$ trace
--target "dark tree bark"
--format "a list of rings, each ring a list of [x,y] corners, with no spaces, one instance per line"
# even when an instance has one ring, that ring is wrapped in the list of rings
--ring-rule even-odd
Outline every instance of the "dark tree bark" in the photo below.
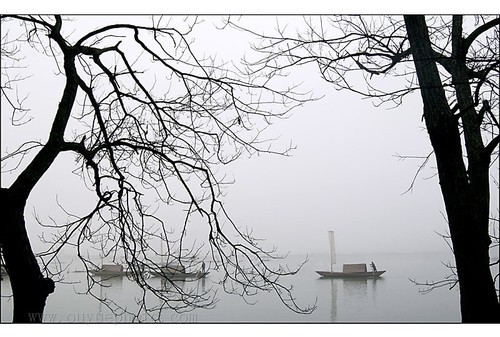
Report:
[[[488,232],[488,217],[490,197],[489,192],[489,176],[490,153],[483,144],[480,129],[481,121],[473,106],[473,99],[466,73],[465,62],[459,62],[466,59],[461,32],[461,23],[454,19],[453,35],[453,52],[456,61],[452,68],[452,79],[456,86],[457,99],[460,112],[458,116],[454,115],[448,104],[437,66],[424,16],[405,16],[405,23],[417,73],[424,109],[424,116],[429,136],[435,152],[441,189],[445,204],[459,279],[462,322],[500,322],[500,309],[489,265],[489,247],[491,242]],[[464,162],[458,123],[458,118],[462,118],[467,153],[468,169]]]
[[[25,228],[24,213],[25,200],[20,199],[14,195],[7,189],[1,189],[1,196],[3,201],[4,211],[3,225],[1,227],[1,238],[3,256],[5,260],[5,266],[9,275],[11,285],[14,299],[13,322],[18,323],[33,323],[42,322],[44,308],[48,295],[54,291],[54,283],[51,279],[43,277],[30,244],[28,235]]]
[[[2,200],[4,200],[5,212],[4,223],[1,227],[1,245],[6,267],[12,285],[14,309],[13,316],[13,322],[20,323],[41,322],[47,297],[56,288],[53,279],[43,277],[32,249],[26,228],[24,216],[25,205],[32,190],[51,165],[62,150],[64,132],[74,104],[78,85],[74,60],[74,54],[64,48],[65,44],[59,32],[61,22],[59,18],[53,28],[51,37],[56,40],[65,52],[64,66],[66,74],[66,83],[59,106],[57,110],[48,141],[27,167],[18,177],[9,189],[2,188]]]

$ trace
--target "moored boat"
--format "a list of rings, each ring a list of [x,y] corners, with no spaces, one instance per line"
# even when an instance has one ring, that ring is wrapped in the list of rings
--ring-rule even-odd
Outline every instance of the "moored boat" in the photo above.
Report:
[[[331,260],[331,271],[316,271],[321,277],[328,278],[378,278],[387,271],[383,270],[378,270],[373,262],[371,262],[371,271],[368,271],[366,263],[347,264],[343,264],[343,268],[341,272],[333,270],[336,263],[336,251],[335,246],[334,231],[329,231],[330,254]]]
[[[375,268],[370,271],[367,270],[367,266],[363,263],[364,264],[344,264],[342,272],[326,271],[316,271],[321,277],[332,278],[377,278],[381,276],[386,271],[379,271]]]
[[[127,272],[124,269],[122,265],[112,264],[102,264],[101,268],[94,270],[93,270],[89,272],[95,276],[105,276],[109,277],[122,276],[126,276]]]
[[[204,267],[200,270],[193,272],[187,272],[183,266],[179,265],[175,265],[169,264],[171,265],[166,265],[162,267],[157,271],[155,270],[150,272],[151,275],[155,277],[162,277],[173,281],[180,280],[194,280],[206,277],[210,272],[205,271]]]

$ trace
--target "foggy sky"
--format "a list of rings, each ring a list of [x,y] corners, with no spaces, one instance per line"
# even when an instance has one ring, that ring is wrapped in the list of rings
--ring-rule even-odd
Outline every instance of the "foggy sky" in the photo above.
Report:
[[[401,107],[389,110],[385,107],[375,107],[372,102],[348,92],[339,92],[322,80],[314,67],[305,67],[297,70],[293,78],[302,78],[304,90],[313,90],[315,95],[325,97],[295,110],[289,119],[275,121],[268,131],[270,136],[280,136],[275,145],[285,147],[291,142],[298,147],[287,157],[268,155],[243,158],[221,169],[235,179],[235,183],[225,189],[224,203],[229,214],[238,225],[251,227],[255,236],[268,240],[263,244],[270,247],[276,245],[280,252],[296,254],[328,253],[327,231],[332,230],[336,232],[337,253],[397,253],[427,251],[446,251],[450,249],[436,232],[445,233],[447,228],[434,160],[430,161],[418,177],[413,191],[405,194],[422,160],[400,160],[394,155],[426,156],[432,151],[422,117],[422,109],[418,92],[409,96]],[[29,101],[33,121],[23,127],[13,128],[2,108],[2,154],[26,137],[36,135],[40,140],[45,140],[60,97],[63,77],[53,77],[53,64],[50,59],[37,57],[30,65],[28,72],[35,75],[29,81],[40,81],[39,91],[30,92]],[[32,193],[27,208],[30,235],[34,238],[40,231],[32,218],[35,211],[45,220],[50,216],[66,218],[57,208],[57,199],[69,210],[79,210],[81,201],[92,195],[71,172],[75,164],[70,154],[60,157]],[[228,57],[226,46],[231,45],[231,57],[241,56],[248,42],[235,36],[229,40],[200,35],[196,42],[200,51],[212,47],[221,58]],[[2,187],[8,186],[16,174],[2,173]],[[260,17],[264,25],[273,26],[273,17]],[[498,205],[498,190],[492,190],[492,205]],[[37,250],[36,239],[31,239]]]

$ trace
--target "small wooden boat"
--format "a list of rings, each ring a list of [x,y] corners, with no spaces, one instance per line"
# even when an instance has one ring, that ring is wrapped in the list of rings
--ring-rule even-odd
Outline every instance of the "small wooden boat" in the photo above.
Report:
[[[377,278],[381,276],[386,271],[379,271],[375,269],[368,271],[366,264],[344,264],[342,272],[324,271],[316,271],[321,277],[332,278]]]
[[[182,264],[180,257],[173,261],[165,263],[163,260],[164,253],[163,244],[161,246],[161,254],[162,260],[158,269],[150,269],[148,272],[149,275],[153,277],[161,277],[168,280],[173,281],[198,280],[205,277],[210,273],[207,271],[205,271],[205,262],[201,262],[201,270],[196,271],[192,272],[187,272],[185,267]],[[191,261],[188,263],[191,263],[196,259],[196,256],[191,256],[193,257],[187,259]],[[163,235],[160,235],[162,242],[163,240]]]
[[[161,267],[159,271],[150,271],[151,276],[157,277],[161,277],[166,278],[173,281],[184,280],[195,280],[200,279],[205,277],[210,273],[203,269],[198,271],[192,272],[186,272],[185,268],[180,265],[176,265],[170,264],[163,267]]]
[[[336,263],[336,255],[334,235],[334,231],[329,231],[330,252],[331,260],[331,271],[316,271],[321,277],[328,278],[378,278],[387,271],[383,270],[378,270],[373,262],[371,262],[371,271],[368,271],[365,263],[349,264],[344,264],[342,272],[337,272],[333,271],[333,267]]]
[[[90,273],[96,276],[116,277],[119,276],[126,276],[127,272],[124,269],[122,265],[112,264],[103,264],[100,269],[90,271]]]

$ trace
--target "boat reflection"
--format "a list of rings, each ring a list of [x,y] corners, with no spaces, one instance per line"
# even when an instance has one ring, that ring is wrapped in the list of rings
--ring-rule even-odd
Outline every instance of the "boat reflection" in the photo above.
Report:
[[[94,277],[99,286],[99,290],[100,298],[115,297],[122,294],[123,290],[124,277],[96,276],[98,277]]]
[[[343,279],[343,291],[345,296],[350,297],[363,297],[367,295],[367,287],[368,279]]]
[[[337,286],[338,280],[334,279],[330,279],[331,291],[331,302],[330,315],[330,319],[332,322],[336,321],[337,317],[337,291],[338,293]]]
[[[359,279],[355,278],[339,279],[332,278],[330,279],[321,278],[317,280],[328,280],[330,288],[330,321],[333,322],[343,319],[341,313],[345,314],[354,310],[359,310],[358,306],[363,305],[370,305],[376,302],[377,286],[378,282],[382,282],[382,279]]]

